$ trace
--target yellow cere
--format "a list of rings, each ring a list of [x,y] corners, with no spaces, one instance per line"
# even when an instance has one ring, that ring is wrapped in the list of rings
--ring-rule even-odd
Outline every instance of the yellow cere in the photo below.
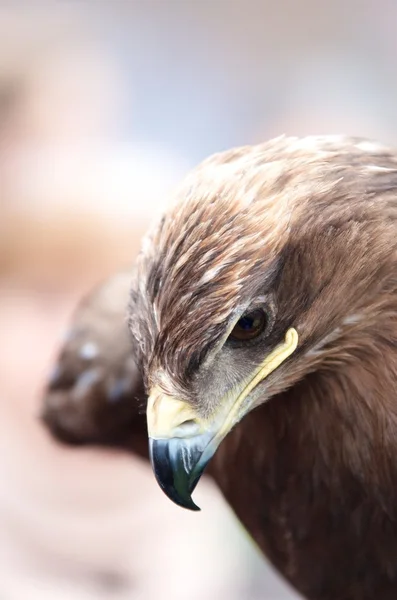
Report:
[[[286,334],[284,342],[279,345],[266,357],[249,382],[235,399],[229,397],[222,402],[216,414],[206,422],[204,419],[199,418],[193,407],[178,399],[164,394],[160,388],[156,386],[149,395],[147,410],[147,419],[149,436],[156,439],[166,439],[170,437],[185,437],[189,429],[189,423],[194,424],[194,431],[196,435],[212,428],[216,431],[217,425],[221,425],[215,435],[215,440],[221,441],[237,422],[241,405],[244,400],[257,385],[284,362],[295,350],[298,344],[298,333],[294,328],[290,328]],[[231,408],[225,420],[223,420],[226,408],[232,404]],[[219,424],[222,419],[223,423]]]
[[[284,362],[295,350],[298,344],[298,333],[294,328],[290,328],[286,334],[284,342],[276,347],[264,360],[253,377],[237,398],[226,420],[215,437],[222,439],[236,423],[239,409],[243,401],[257,385]]]

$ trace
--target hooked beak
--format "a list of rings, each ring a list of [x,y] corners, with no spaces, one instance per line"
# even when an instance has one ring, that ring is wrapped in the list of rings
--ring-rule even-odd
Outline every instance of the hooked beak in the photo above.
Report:
[[[165,394],[156,386],[149,395],[147,410],[150,458],[156,479],[164,493],[177,505],[193,510],[200,510],[191,497],[194,490],[205,468],[226,435],[233,427],[250,409],[250,403],[243,402],[255,387],[290,356],[298,345],[298,335],[295,329],[291,328],[287,332],[284,342],[275,348],[265,359],[249,380],[234,390],[225,398],[217,412],[206,420],[199,416],[193,407],[185,402]]]

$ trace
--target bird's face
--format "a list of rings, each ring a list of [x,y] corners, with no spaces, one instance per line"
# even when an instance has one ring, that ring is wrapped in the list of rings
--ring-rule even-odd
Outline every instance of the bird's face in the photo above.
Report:
[[[147,418],[151,458],[156,477],[163,491],[176,503],[186,508],[197,509],[191,495],[205,467],[226,435],[247,413],[296,382],[311,369],[319,354],[312,350],[334,330],[347,310],[355,309],[362,290],[367,289],[370,275],[362,269],[371,239],[359,229],[367,226],[363,207],[359,208],[360,224],[346,214],[346,202],[339,187],[341,172],[349,167],[349,156],[343,154],[336,166],[320,159],[316,148],[306,154],[299,145],[293,151],[291,142],[277,142],[272,145],[216,157],[193,174],[177,194],[177,201],[148,240],[141,255],[131,301],[134,317],[130,326],[139,346],[148,391]],[[330,209],[332,196],[335,200],[336,213]],[[343,279],[339,269],[344,264]],[[346,254],[351,259],[343,264]]]
[[[298,346],[298,333],[291,326],[280,343],[271,344],[269,339],[271,327],[267,305],[259,302],[234,316],[221,339],[192,378],[190,401],[164,392],[160,384],[153,387],[148,400],[147,414],[151,459],[158,482],[167,495],[176,503],[187,508],[197,509],[191,495],[205,467],[226,435],[257,403],[262,403],[272,392],[265,387],[270,375],[284,363]]]

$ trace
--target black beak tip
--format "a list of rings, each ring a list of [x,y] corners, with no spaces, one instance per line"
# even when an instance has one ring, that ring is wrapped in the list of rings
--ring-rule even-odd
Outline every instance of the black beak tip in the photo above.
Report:
[[[199,479],[199,476],[192,478],[191,470],[187,467],[183,452],[180,451],[183,441],[175,438],[168,440],[160,440],[149,438],[149,450],[152,467],[157,481],[160,487],[169,499],[179,506],[194,511],[199,511],[201,510],[194,502],[191,495]]]
[[[166,490],[160,483],[160,486],[166,495],[177,505],[183,508],[196,512],[202,510],[195,503],[192,498],[189,494],[183,496],[177,493],[175,489],[171,491],[170,489]]]

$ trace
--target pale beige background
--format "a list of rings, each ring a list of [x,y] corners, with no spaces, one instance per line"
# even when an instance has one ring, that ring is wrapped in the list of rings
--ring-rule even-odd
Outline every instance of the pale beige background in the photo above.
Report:
[[[195,498],[204,510],[196,516],[174,507],[160,492],[147,465],[129,456],[91,449],[70,450],[51,442],[37,419],[40,394],[72,311],[82,293],[108,273],[131,260],[137,250],[141,234],[164,203],[171,186],[194,164],[209,153],[234,145],[255,142],[278,134],[345,133],[374,137],[397,144],[397,81],[395,76],[397,3],[392,0],[342,2],[235,0],[115,0],[110,3],[88,2],[0,3],[0,379],[0,597],[5,600],[192,599],[228,598],[273,600],[294,597],[263,562],[209,481],[201,482]]]

